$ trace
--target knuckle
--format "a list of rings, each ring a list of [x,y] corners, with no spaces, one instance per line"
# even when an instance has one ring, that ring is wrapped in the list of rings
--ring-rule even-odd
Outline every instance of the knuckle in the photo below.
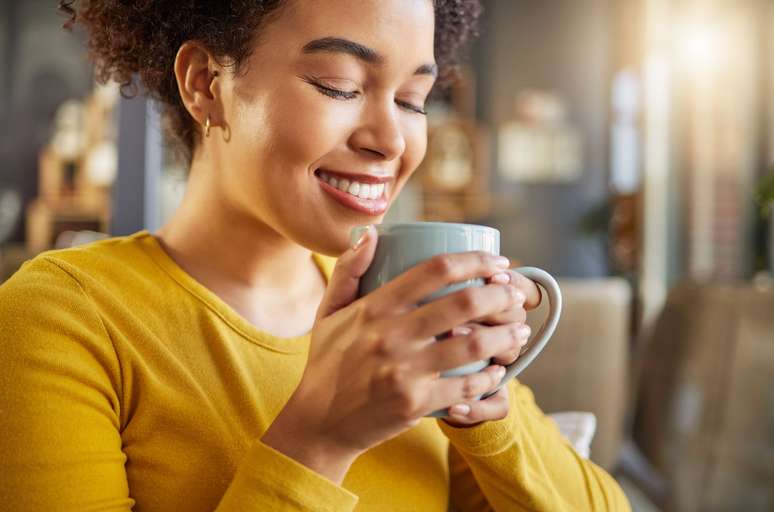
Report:
[[[458,307],[462,313],[470,316],[474,316],[476,312],[478,303],[476,289],[471,287],[460,290],[458,297]]]
[[[472,383],[470,378],[467,378],[463,384],[462,389],[462,396],[465,398],[471,398],[476,395],[473,392],[473,388]]]
[[[481,331],[476,330],[468,336],[468,355],[475,359],[482,359],[486,356],[487,346],[486,341]]]
[[[520,301],[521,294],[517,288],[509,284],[501,285],[501,286],[506,296],[509,306],[512,306],[519,303]]]
[[[467,399],[471,399],[484,392],[485,390],[485,386],[482,386],[481,380],[474,374],[465,379],[462,390],[463,396]]]
[[[379,312],[377,311],[378,307],[375,301],[367,300],[363,301],[363,305],[360,309],[360,316],[361,320],[365,323],[369,323],[379,318]]]
[[[402,392],[398,395],[399,411],[399,416],[405,421],[411,421],[415,419],[419,416],[421,416],[422,405],[422,401],[417,392],[411,390],[405,387]]]
[[[370,344],[372,348],[372,352],[377,356],[383,358],[389,357],[392,353],[392,345],[389,341],[387,337],[380,334],[371,334]]]
[[[407,369],[403,364],[396,364],[386,367],[382,372],[382,379],[389,388],[400,395],[405,394],[407,389],[406,381]]]
[[[477,256],[479,265],[483,268],[491,268],[493,261],[493,255],[485,251],[476,251]]]
[[[511,323],[508,327],[509,340],[509,344],[510,348],[515,350],[520,345],[520,341],[519,330],[517,324]]]
[[[447,254],[441,254],[433,257],[430,261],[430,270],[432,274],[444,280],[453,280],[455,272],[455,266],[451,255]]]

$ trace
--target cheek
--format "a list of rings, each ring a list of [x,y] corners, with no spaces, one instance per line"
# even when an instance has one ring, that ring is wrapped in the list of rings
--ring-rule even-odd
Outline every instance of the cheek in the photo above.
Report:
[[[317,93],[292,84],[280,90],[274,90],[259,99],[255,98],[234,106],[233,134],[230,146],[230,158],[239,160],[241,165],[250,169],[275,168],[279,166],[286,170],[309,166],[340,144],[350,130],[356,116],[342,102],[330,101],[316,97]]]
[[[327,101],[313,96],[319,93],[312,91],[295,90],[284,94],[272,103],[270,116],[266,121],[273,131],[269,145],[274,155],[293,162],[297,165],[309,166],[340,145],[350,131],[355,117],[347,106],[334,100]]]
[[[406,144],[406,150],[403,156],[402,174],[403,173],[410,177],[425,157],[427,146],[427,127],[426,118],[422,117],[421,119],[411,123],[408,123],[404,129]]]

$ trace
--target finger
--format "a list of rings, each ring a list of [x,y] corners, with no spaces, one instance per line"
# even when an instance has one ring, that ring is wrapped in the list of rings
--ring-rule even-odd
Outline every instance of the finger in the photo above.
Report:
[[[515,322],[524,323],[526,319],[527,315],[524,303],[524,295],[520,290],[516,290],[516,301],[512,308],[502,312],[484,316],[474,320],[478,323],[489,325],[496,325]]]
[[[374,292],[379,294],[379,302],[386,311],[391,311],[401,306],[414,305],[434,292],[456,283],[478,278],[487,278],[492,275],[507,268],[510,263],[508,259],[482,251],[471,251],[460,253],[448,253],[435,256],[413,267],[396,277]]]
[[[471,401],[496,387],[502,380],[505,374],[505,367],[492,365],[482,371],[459,377],[440,378],[430,383],[430,396],[427,413],[434,411],[447,408],[452,405]]]
[[[510,270],[508,272],[511,278],[511,284],[524,293],[526,299],[524,303],[525,310],[531,310],[540,305],[542,298],[542,294],[539,286],[535,282],[516,271]]]
[[[405,339],[419,339],[438,335],[450,330],[454,327],[484,316],[502,312],[513,307],[516,299],[515,289],[509,285],[489,284],[491,285],[467,287],[422,306],[414,309],[402,316],[401,324],[396,326],[396,331]]]
[[[485,399],[461,404],[456,404],[449,408],[449,415],[446,421],[453,426],[469,426],[486,421],[493,421],[504,419],[508,414],[510,406],[508,396],[507,386],[503,386],[496,393]]]
[[[515,328],[517,341],[517,347],[508,351],[496,354],[492,359],[492,363],[497,365],[508,366],[517,360],[523,348],[528,342],[531,331],[530,327],[525,324],[516,324]]]
[[[354,246],[347,250],[337,261],[324,295],[317,312],[317,319],[325,318],[354,301],[357,297],[360,279],[370,265],[374,255],[378,236],[373,226],[369,225],[366,231]]]
[[[518,353],[521,347],[519,324],[508,324],[491,327],[478,326],[473,328],[466,327],[454,328],[452,337],[432,343],[424,347],[415,361],[414,369],[418,373],[428,374],[448,370],[477,361],[488,360],[500,354]]]

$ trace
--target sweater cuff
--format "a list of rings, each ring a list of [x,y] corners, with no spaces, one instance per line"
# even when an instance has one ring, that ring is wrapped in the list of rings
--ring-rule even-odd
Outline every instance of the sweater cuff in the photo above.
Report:
[[[238,470],[228,491],[239,489],[236,494],[246,497],[253,495],[254,499],[238,500],[243,503],[267,503],[283,504],[289,510],[345,512],[354,510],[359,498],[354,494],[293,459],[256,439]],[[230,492],[227,491],[224,501],[228,499]]]
[[[497,454],[511,447],[518,440],[518,406],[514,396],[514,389],[511,387],[509,394],[510,405],[508,414],[504,419],[488,421],[472,427],[454,427],[439,418],[437,422],[441,430],[455,448],[462,452],[478,456],[489,456]]]

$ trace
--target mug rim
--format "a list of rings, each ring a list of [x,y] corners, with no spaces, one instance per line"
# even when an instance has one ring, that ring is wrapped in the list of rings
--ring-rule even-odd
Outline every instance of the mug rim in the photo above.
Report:
[[[374,224],[374,226],[377,230],[384,229],[421,229],[443,227],[458,228],[476,230],[489,231],[498,235],[500,231],[496,228],[490,226],[467,223],[440,222],[436,221],[417,221],[415,222],[393,222]],[[367,226],[359,226],[359,228],[364,228]]]

